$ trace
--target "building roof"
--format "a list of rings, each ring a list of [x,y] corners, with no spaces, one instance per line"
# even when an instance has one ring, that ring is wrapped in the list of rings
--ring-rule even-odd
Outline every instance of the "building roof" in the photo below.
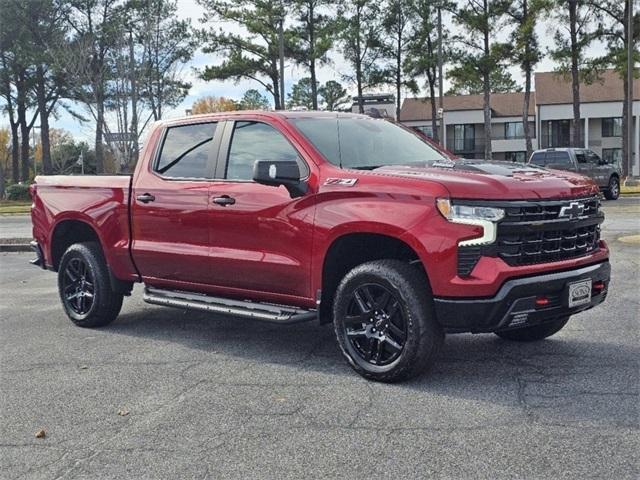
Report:
[[[522,115],[522,111],[524,100],[524,93],[517,92],[515,93],[495,93],[491,95],[491,101],[492,115],[495,117],[517,117]],[[401,110],[400,120],[404,121],[427,120],[431,120],[431,104],[429,98],[406,98],[403,103]],[[458,111],[479,110],[483,110],[483,95],[461,95],[457,96],[444,96],[443,101],[445,111]],[[529,115],[535,115],[535,96],[532,91],[531,100],[529,106]],[[439,101],[436,100],[437,108],[439,108]]]
[[[537,105],[568,104],[572,104],[572,97],[571,80],[570,76],[564,76],[555,72],[542,72],[535,74],[535,79],[536,101]],[[618,73],[613,70],[605,70],[601,75],[599,79],[590,84],[580,83],[580,99],[582,103],[622,101],[624,97],[623,82]],[[634,81],[634,100],[640,99],[640,78]]]

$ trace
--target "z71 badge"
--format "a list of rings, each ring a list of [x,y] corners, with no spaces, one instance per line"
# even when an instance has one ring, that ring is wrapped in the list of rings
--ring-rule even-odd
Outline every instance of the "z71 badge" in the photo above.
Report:
[[[357,180],[358,179],[350,178],[329,178],[325,180],[324,185],[333,185],[352,186],[356,184]]]

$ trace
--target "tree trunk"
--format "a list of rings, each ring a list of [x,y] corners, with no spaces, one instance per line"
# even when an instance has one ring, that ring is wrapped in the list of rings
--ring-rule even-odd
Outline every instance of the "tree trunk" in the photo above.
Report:
[[[435,74],[433,77],[428,75],[429,90],[430,94],[431,111],[432,119],[431,118],[432,125],[432,139],[437,143],[443,144],[440,140],[441,136],[439,130],[437,114],[438,107],[437,106],[435,94]],[[442,105],[439,107],[442,108]]]
[[[531,89],[531,83],[532,69],[530,61],[525,61],[525,86],[523,112],[523,126],[526,148],[526,152],[525,163],[531,157],[533,149],[532,146],[532,137],[529,122],[529,112]],[[526,57],[529,53],[525,53]]]
[[[50,111],[47,104],[45,79],[44,74],[44,68],[42,65],[38,65],[36,71],[36,93],[40,119],[40,131],[43,173],[49,176],[52,172],[52,168],[50,148],[49,127],[48,119]]]
[[[313,110],[318,110],[318,92],[316,74],[316,63],[315,40],[315,27],[314,6],[314,2],[309,2],[309,15],[308,19],[309,29],[310,61],[309,67],[310,67],[312,102],[312,106]]]
[[[318,110],[318,96],[315,63],[315,59],[312,59],[310,65],[311,88],[312,100],[312,110]]]
[[[396,85],[396,121],[400,121],[401,102],[402,70],[402,35],[399,31],[397,39],[396,62],[396,77],[395,81]]]
[[[571,73],[572,85],[573,107],[573,141],[570,146],[577,147],[583,147],[581,140],[580,96],[579,71],[579,50],[577,34],[577,18],[578,0],[569,0],[570,41],[571,53]],[[585,144],[583,148],[589,148]]]
[[[18,127],[18,123],[13,121],[10,125],[11,130],[12,142],[12,179],[13,183],[18,183],[20,180],[20,155],[19,150]]]
[[[25,118],[23,122],[22,121],[20,126],[21,136],[21,143],[20,147],[21,165],[21,172],[20,179],[23,183],[29,180],[29,166],[30,144],[30,140],[29,136],[30,130]]]
[[[136,79],[137,75],[135,65],[134,48],[133,35],[131,31],[129,33],[129,45],[130,67],[131,107],[131,135],[132,139],[129,141],[132,146],[131,155],[127,166],[129,169],[131,165],[136,165],[138,160],[139,153],[138,142],[138,121],[137,106],[138,100],[137,83]]]
[[[483,74],[483,96],[484,104],[483,108],[484,118],[484,142],[485,140],[484,152],[486,160],[492,160],[492,143],[491,120],[491,106],[490,102],[491,96],[490,67],[486,64],[489,62],[484,62],[485,64]],[[488,22],[484,26],[484,56],[488,59],[490,52],[490,41],[489,37],[490,29],[488,20],[484,20]],[[484,0],[484,12],[488,14],[488,4],[487,0]]]
[[[630,152],[628,147],[629,143],[628,138],[628,123],[631,119],[631,118],[628,106],[629,105],[628,98],[629,98],[628,91],[628,79],[626,74],[623,74],[623,83],[624,93],[622,117],[622,171],[623,177],[629,176],[631,169],[631,160],[632,152]]]
[[[103,84],[98,84],[96,90],[96,108],[97,112],[96,119],[95,144],[96,174],[100,174],[104,173],[104,153],[103,142],[104,120],[104,99]]]
[[[622,173],[625,178],[629,176],[631,172],[632,158],[633,152],[629,150],[629,124],[632,120],[632,112],[629,111],[629,83],[634,80],[628,76],[628,71],[622,74],[624,93],[622,119]],[[630,1],[626,0],[623,16],[623,27],[624,37],[623,41],[626,47],[628,43],[630,33],[629,30],[629,7]]]
[[[4,165],[0,165],[0,200],[4,199],[5,195],[5,170]]]

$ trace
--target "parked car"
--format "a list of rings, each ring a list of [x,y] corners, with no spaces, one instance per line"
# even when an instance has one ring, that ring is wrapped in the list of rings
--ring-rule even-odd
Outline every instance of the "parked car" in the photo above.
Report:
[[[600,238],[601,213],[598,186],[581,175],[519,164],[497,164],[474,160],[450,160],[409,130],[387,121],[359,115],[313,112],[229,112],[158,123],[153,127],[133,176],[39,176],[31,189],[35,264],[57,272],[61,302],[68,317],[80,327],[101,327],[115,320],[135,281],[145,283],[144,301],[154,304],[219,313],[284,325],[312,320],[333,324],[342,353],[351,366],[366,379],[396,381],[414,376],[432,364],[446,332],[494,332],[501,338],[518,341],[538,341],[561,330],[572,315],[600,304],[607,295],[610,273],[608,246]]]
[[[544,167],[560,170],[573,171],[590,178],[599,186],[607,199],[611,200],[615,200],[619,197],[620,191],[620,187],[621,169],[617,164],[610,163],[603,159],[591,150],[579,148],[549,148],[547,149],[534,151],[528,163]]]

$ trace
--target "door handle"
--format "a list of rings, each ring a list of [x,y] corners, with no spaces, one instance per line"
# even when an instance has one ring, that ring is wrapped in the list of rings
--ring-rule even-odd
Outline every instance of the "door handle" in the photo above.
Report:
[[[139,195],[135,198],[139,201],[143,203],[147,203],[152,202],[155,200],[155,196],[151,194],[147,193],[145,193],[140,195]]]
[[[222,206],[232,205],[236,203],[235,199],[227,195],[223,195],[219,197],[215,197],[212,202]]]

